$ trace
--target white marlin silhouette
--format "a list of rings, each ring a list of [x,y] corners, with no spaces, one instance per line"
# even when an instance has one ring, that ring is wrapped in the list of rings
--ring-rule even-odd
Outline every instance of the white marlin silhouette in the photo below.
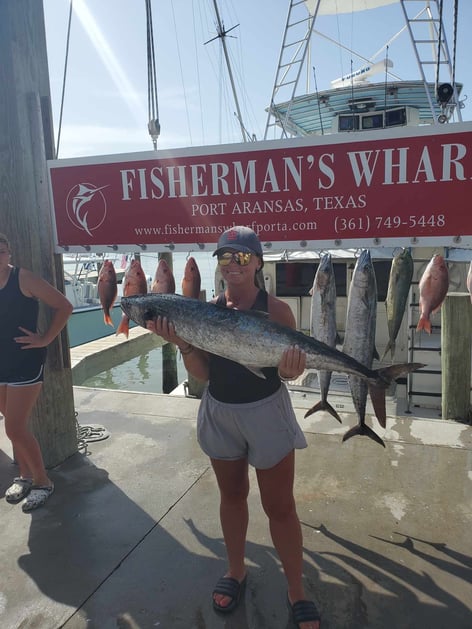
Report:
[[[86,209],[82,216],[81,211],[84,205],[92,200],[92,199],[97,192],[109,186],[108,185],[96,188],[89,184],[81,184],[83,183],[77,185],[79,189],[77,194],[72,198],[72,209],[76,220],[81,227],[91,236],[92,236],[87,224],[88,210]]]

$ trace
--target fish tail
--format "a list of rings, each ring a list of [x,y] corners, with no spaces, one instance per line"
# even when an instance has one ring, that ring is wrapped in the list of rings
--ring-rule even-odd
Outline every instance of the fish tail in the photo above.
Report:
[[[427,317],[423,314],[421,314],[416,330],[417,331],[425,330],[428,334],[431,334],[431,322],[428,317]]]
[[[306,412],[304,416],[305,418],[318,411],[322,410],[327,412],[333,416],[336,420],[342,423],[342,421],[335,409],[325,400],[321,400]]]
[[[364,423],[360,423],[355,426],[347,431],[344,435],[342,441],[344,442],[352,437],[357,435],[366,436],[378,443],[385,448],[385,444],[379,435],[368,426]]]
[[[375,414],[381,426],[385,429],[386,421],[386,409],[385,394],[386,390],[392,382],[401,376],[419,369],[426,366],[421,363],[402,363],[392,365],[388,367],[382,368],[376,371],[377,377],[377,382],[368,382],[369,391]]]
[[[127,317],[123,317],[116,332],[116,336],[117,336],[122,333],[123,334],[128,338],[129,334],[129,320]]]
[[[109,312],[104,312],[104,320],[105,324],[114,327],[114,324],[111,317]]]

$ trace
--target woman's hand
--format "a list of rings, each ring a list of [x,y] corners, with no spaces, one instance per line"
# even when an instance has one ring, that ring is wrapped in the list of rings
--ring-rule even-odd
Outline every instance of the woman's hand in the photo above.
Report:
[[[186,342],[176,335],[174,325],[165,317],[161,317],[159,316],[154,319],[151,319],[146,322],[146,328],[150,331],[162,337],[166,341],[174,344],[179,347],[188,345]]]
[[[300,376],[304,371],[306,367],[306,353],[296,345],[286,349],[283,354],[280,362],[278,366],[278,373],[281,378],[285,380],[292,380]]]
[[[47,344],[44,339],[43,335],[33,332],[23,327],[19,326],[18,330],[21,330],[25,335],[14,337],[15,342],[21,345],[21,349],[30,349],[39,348],[47,346]]]

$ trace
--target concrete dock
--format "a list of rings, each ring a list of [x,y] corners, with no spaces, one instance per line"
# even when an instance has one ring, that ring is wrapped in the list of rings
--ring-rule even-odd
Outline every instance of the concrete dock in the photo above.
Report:
[[[286,605],[286,585],[259,500],[255,474],[251,472],[250,519],[247,547],[248,582],[244,599],[233,615],[221,618],[211,608],[211,590],[226,567],[218,514],[218,493],[211,466],[196,442],[195,419],[199,401],[190,398],[73,387],[79,425],[104,427],[104,440],[88,442],[77,454],[50,472],[57,489],[44,507],[28,515],[2,498],[16,471],[9,442],[0,429],[0,516],[2,527],[0,602],[1,629],[219,629],[285,629],[291,626]],[[292,393],[293,403],[310,447],[297,453],[296,498],[304,536],[304,568],[307,592],[320,608],[323,629],[471,629],[472,617],[472,426],[435,419],[390,415],[385,431],[370,416],[368,421],[387,443],[385,449],[364,436],[342,443],[342,434],[357,421],[354,413],[341,413],[342,426],[324,412],[303,419],[309,402],[303,394]]]

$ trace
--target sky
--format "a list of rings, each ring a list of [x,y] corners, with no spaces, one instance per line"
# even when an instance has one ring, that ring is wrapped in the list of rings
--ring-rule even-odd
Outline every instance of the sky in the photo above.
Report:
[[[47,41],[50,84],[56,141],[60,130],[59,158],[153,151],[153,143],[148,131],[148,70],[144,0],[73,0],[73,5],[61,126],[60,120],[70,0],[43,0]],[[160,132],[156,150],[242,142],[242,134],[220,40],[215,38],[217,33],[214,0],[153,0],[152,7]],[[217,0],[220,16],[228,33],[226,43],[243,125],[250,137],[264,139],[267,117],[266,109],[271,98],[289,6],[288,0]],[[319,17],[315,27],[331,38],[343,42],[347,49],[341,50],[324,37],[314,37],[311,64],[315,71],[309,73],[310,91],[321,90],[330,88],[331,81],[365,64],[349,50],[376,62],[383,56],[372,57],[406,25],[399,3],[382,8],[344,15]],[[456,59],[456,79],[464,85],[461,97],[464,101],[462,120],[472,120],[472,43],[469,26],[472,22],[472,1],[459,0]],[[409,39],[405,31],[389,43],[388,55],[394,64],[393,71],[402,79],[419,79],[418,70]],[[449,49],[453,54],[453,0],[444,0],[444,16]]]

